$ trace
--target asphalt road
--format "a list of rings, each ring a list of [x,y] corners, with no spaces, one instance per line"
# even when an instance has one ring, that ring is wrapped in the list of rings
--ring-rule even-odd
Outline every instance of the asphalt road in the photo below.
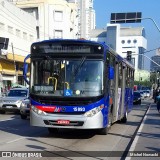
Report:
[[[36,152],[38,157],[37,159],[41,159],[41,156],[47,156],[42,159],[54,159],[59,160],[70,159],[88,159],[125,159],[125,152],[123,151],[128,151],[131,145],[135,135],[148,108],[150,102],[149,100],[142,103],[141,106],[135,104],[133,110],[129,113],[128,118],[128,122],[125,124],[118,122],[112,125],[108,135],[99,135],[97,131],[85,130],[65,130],[61,129],[58,133],[53,135],[49,134],[47,128],[31,127],[28,119],[23,121],[18,114],[16,115],[12,113],[7,113],[4,115],[0,114],[0,151],[6,151],[10,153],[11,150],[12,155],[16,151],[21,154],[14,154],[15,158],[12,159],[17,159],[18,156],[29,156],[27,151],[32,152]],[[42,151],[41,155],[38,151]],[[66,152],[60,152],[64,150]],[[29,155],[32,156],[37,156],[35,155]],[[122,154],[124,157],[121,158]],[[0,158],[1,159],[7,159],[5,158]],[[29,159],[34,159],[30,157]]]

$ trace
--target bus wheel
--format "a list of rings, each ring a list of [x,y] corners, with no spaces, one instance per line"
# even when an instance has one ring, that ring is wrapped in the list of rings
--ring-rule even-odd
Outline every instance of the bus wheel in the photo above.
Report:
[[[21,119],[27,119],[27,115],[25,115],[21,114]]]
[[[57,133],[58,132],[58,128],[48,128],[49,133],[54,134],[52,133]]]
[[[112,116],[113,104],[111,107],[110,114],[108,116],[108,126],[110,129],[112,124],[112,120],[113,114]]]
[[[0,110],[0,114],[5,114],[5,110]]]
[[[105,128],[100,129],[100,134],[103,135],[107,135],[109,131],[109,127],[105,127]]]
[[[122,123],[126,123],[127,121],[128,113],[127,110],[124,116],[121,120]]]

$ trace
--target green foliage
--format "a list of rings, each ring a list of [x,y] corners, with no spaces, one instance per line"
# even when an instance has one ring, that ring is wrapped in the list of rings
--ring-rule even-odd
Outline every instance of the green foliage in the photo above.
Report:
[[[151,82],[146,80],[147,81],[134,81],[134,85],[141,85],[147,87],[151,87],[152,85],[152,83]]]

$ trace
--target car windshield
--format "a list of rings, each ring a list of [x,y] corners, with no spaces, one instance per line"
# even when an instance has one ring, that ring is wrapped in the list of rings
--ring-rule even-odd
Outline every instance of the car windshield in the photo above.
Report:
[[[9,94],[8,92],[8,97],[27,97],[27,90],[10,90]]]
[[[84,57],[82,58],[73,60],[63,60],[53,59],[47,60],[33,61],[33,76],[31,84],[31,91],[32,93],[41,95],[58,96],[62,97],[65,96],[76,97],[97,96],[101,95],[103,92],[103,61],[101,60],[87,59]]]
[[[138,92],[134,92],[134,96],[140,96],[140,93]]]

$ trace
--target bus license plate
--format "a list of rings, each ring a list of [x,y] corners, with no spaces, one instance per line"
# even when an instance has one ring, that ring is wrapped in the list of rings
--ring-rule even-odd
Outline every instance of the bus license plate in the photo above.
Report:
[[[60,124],[66,125],[70,124],[70,121],[68,120],[57,120],[57,123]]]
[[[6,108],[12,108],[12,106],[6,106]]]

